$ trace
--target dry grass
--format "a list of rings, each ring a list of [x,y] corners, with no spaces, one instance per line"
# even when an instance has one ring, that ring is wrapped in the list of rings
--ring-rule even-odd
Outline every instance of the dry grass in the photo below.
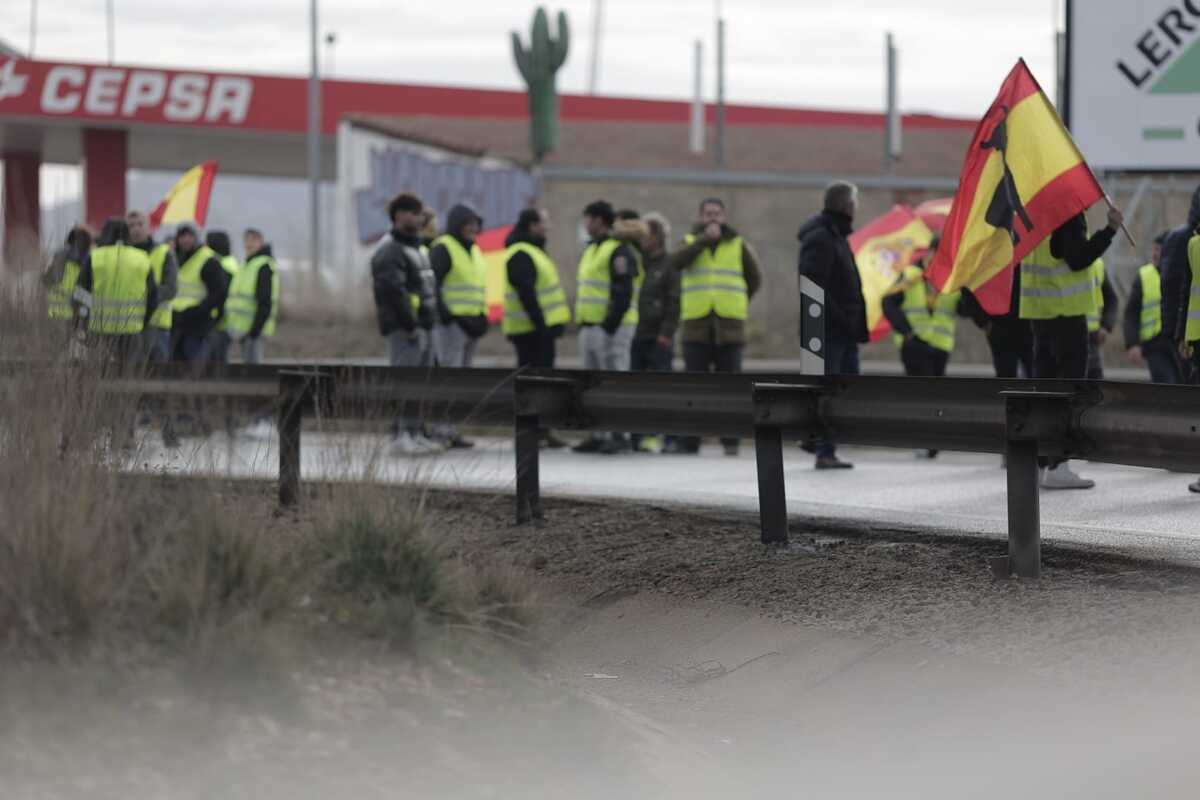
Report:
[[[131,478],[123,470],[138,460],[139,437],[133,432],[139,398],[103,393],[104,380],[119,368],[96,352],[77,362],[64,357],[65,330],[45,319],[39,302],[12,302],[8,294],[0,316],[21,328],[22,337],[0,341],[0,360],[27,359],[37,364],[11,370],[0,379],[0,612],[0,649],[20,659],[74,660],[100,656],[121,661],[172,658],[194,665],[218,664],[229,652],[247,652],[283,633],[321,629],[306,622],[330,619],[352,633],[410,649],[429,631],[466,630],[507,638],[521,637],[529,620],[528,585],[519,576],[473,568],[431,538],[420,492],[388,492],[350,483],[324,489],[302,518],[277,518],[265,503],[216,480]]]

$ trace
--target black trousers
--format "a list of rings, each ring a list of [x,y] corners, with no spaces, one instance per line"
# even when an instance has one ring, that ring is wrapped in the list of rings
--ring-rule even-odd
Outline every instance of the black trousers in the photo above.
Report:
[[[1034,361],[1034,378],[1083,379],[1087,377],[1090,339],[1086,315],[1075,316],[1033,321]],[[1063,459],[1039,458],[1039,464],[1053,468],[1063,463]]]
[[[737,373],[742,371],[742,357],[744,345],[738,344],[717,345],[709,343],[693,343],[683,342],[683,353],[685,370],[689,372],[714,372]],[[681,442],[689,450],[699,449],[700,437],[682,437]],[[737,444],[738,438],[722,438],[722,444]]]
[[[517,364],[519,368],[542,368],[551,369],[555,366],[556,346],[556,341],[554,337],[535,332],[525,334],[515,335],[508,337],[516,350]]]
[[[918,338],[914,337],[904,342],[901,349],[901,359],[907,376],[944,377],[950,353],[939,350]]]
[[[1082,379],[1087,378],[1089,345],[1089,335],[1086,316],[1075,316],[1033,321],[1034,378]]]
[[[672,348],[664,348],[659,346],[657,337],[635,337],[631,344],[631,371],[635,372],[648,371],[672,372]],[[632,433],[633,446],[636,448],[642,437],[649,434]]]
[[[1156,338],[1142,345],[1142,352],[1150,373],[1152,383],[1173,384],[1184,384],[1183,371],[1177,351],[1170,341],[1164,338]]]
[[[1033,337],[1032,326],[1028,320],[1004,317],[993,320],[988,335],[988,341],[992,356],[996,377],[1002,378],[1033,377]]]

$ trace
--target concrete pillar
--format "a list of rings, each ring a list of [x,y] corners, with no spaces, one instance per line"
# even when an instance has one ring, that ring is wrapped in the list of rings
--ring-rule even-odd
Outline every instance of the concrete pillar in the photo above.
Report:
[[[4,153],[3,207],[4,243],[4,263],[18,267],[28,259],[31,265],[36,265],[39,251],[40,217],[40,182],[39,178],[41,158],[39,153]]]
[[[97,230],[108,217],[123,216],[127,211],[126,188],[127,146],[127,131],[118,129],[85,129],[83,133],[84,179],[83,183],[84,199],[84,219]]]

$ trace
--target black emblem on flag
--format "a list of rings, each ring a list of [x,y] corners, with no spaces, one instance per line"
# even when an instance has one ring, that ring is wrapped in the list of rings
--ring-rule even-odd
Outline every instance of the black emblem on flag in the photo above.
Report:
[[[1016,228],[1014,217],[1019,216],[1027,231],[1031,231],[1034,225],[1028,214],[1020,197],[1013,174],[1007,162],[1007,120],[1009,108],[1001,106],[1002,116],[989,138],[981,144],[982,150],[995,149],[1000,153],[1003,166],[1003,176],[996,189],[985,215],[985,221],[992,226],[1009,232],[1014,248],[1020,241],[1020,236]]]

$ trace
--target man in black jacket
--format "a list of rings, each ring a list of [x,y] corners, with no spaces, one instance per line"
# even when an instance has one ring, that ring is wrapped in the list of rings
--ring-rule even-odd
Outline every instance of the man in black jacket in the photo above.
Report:
[[[387,211],[394,227],[377,248],[370,262],[379,331],[386,338],[390,365],[401,367],[427,367],[431,364],[430,337],[436,304],[434,276],[427,257],[421,249],[420,233],[423,208],[422,202],[412,194],[402,193],[389,202]],[[402,455],[421,455],[440,452],[443,448],[425,436],[420,419],[415,416],[397,420],[393,428],[392,451]]]
[[[1123,330],[1128,356],[1136,364],[1145,364],[1149,369],[1151,381],[1155,383],[1176,384],[1183,383],[1177,347],[1162,314],[1162,245],[1170,231],[1162,233],[1154,239],[1150,263],[1142,267],[1133,283],[1124,313]],[[1146,308],[1146,297],[1145,284],[1151,281],[1151,292],[1156,279],[1159,285],[1156,318],[1153,308]],[[1156,319],[1160,329],[1156,334],[1150,335],[1147,319]],[[1145,278],[1141,273],[1148,269],[1154,270]]]
[[[176,295],[172,302],[173,308],[172,322],[173,360],[188,362],[206,361],[210,349],[211,335],[227,299],[230,277],[210,248],[201,245],[196,229],[187,223],[177,229],[175,238],[176,258],[178,266]]]
[[[806,222],[800,229],[799,274],[812,280],[824,290],[827,325],[824,356],[826,375],[860,374],[858,345],[869,340],[862,286],[854,255],[848,240],[857,206],[857,189],[853,184],[838,181],[828,186],[825,192],[823,211]],[[815,447],[817,469],[849,469],[852,465],[837,458],[835,444],[826,440]]]

